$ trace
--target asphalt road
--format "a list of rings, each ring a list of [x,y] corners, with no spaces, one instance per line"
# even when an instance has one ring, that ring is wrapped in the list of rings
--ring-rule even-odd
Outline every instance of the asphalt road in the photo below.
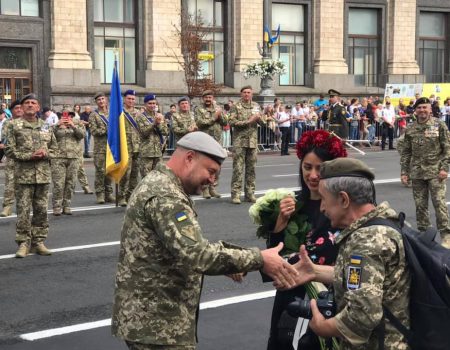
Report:
[[[15,217],[0,219],[0,350],[44,349],[48,350],[57,349],[73,350],[78,349],[126,349],[123,343],[112,337],[107,323],[111,313],[114,278],[119,248],[118,244],[124,209],[105,205],[95,205],[95,196],[82,194],[79,187],[72,204],[74,215],[56,217],[50,216],[50,230],[47,246],[55,251],[51,257],[30,256],[24,259],[16,259],[11,256],[17,250],[14,241]],[[243,284],[236,284],[224,276],[206,277],[202,295],[202,308],[199,323],[199,349],[263,349],[266,343],[271,314],[273,287],[269,284],[262,284],[259,273],[249,273]],[[205,237],[213,241],[221,239],[245,246],[264,247],[264,242],[255,238],[255,227],[247,216],[250,204],[234,205],[229,202],[229,190],[231,174],[231,160],[224,163],[219,190],[226,198],[210,200],[196,199],[196,205]],[[377,181],[376,187],[378,202],[386,200],[395,208],[406,213],[409,223],[416,224],[411,190],[402,186],[399,181],[399,157],[396,151],[370,151],[365,157],[352,152],[351,156],[364,159],[375,172]],[[257,173],[257,192],[261,193],[268,189],[281,187],[298,188],[298,160],[292,152],[292,156],[259,155]],[[206,303],[236,296],[249,296],[247,301],[225,300],[223,307]],[[68,329],[65,334],[57,335],[56,329],[69,326],[79,326],[84,330]],[[24,335],[47,330],[32,341],[23,339]],[[93,184],[93,165],[89,161],[85,168]],[[0,184],[4,180],[1,171]],[[269,292],[263,295],[255,294],[261,292]],[[4,186],[0,185],[0,194]]]

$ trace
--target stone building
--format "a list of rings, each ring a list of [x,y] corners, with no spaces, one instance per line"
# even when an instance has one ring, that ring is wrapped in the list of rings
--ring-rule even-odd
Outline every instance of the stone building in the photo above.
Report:
[[[204,46],[205,53],[214,59],[204,62],[204,73],[224,84],[221,97],[237,96],[241,86],[250,82],[256,87],[260,82],[255,79],[245,80],[241,72],[244,66],[260,59],[257,45],[263,40],[263,12],[266,5],[273,32],[280,24],[281,32],[279,43],[272,48],[272,56],[286,62],[288,73],[276,78],[275,93],[288,99],[297,96],[315,96],[331,87],[350,95],[382,94],[385,83],[447,82],[450,74],[450,1],[444,0],[172,0],[0,0],[0,100],[8,102],[31,91],[37,92],[46,104],[57,106],[76,103],[84,104],[92,103],[91,96],[98,90],[108,91],[114,55],[118,55],[122,88],[135,88],[141,100],[146,92],[155,92],[165,105],[186,93],[183,74],[174,55],[180,55],[179,44],[175,38],[173,25],[180,24],[180,7],[186,7],[192,14],[200,11],[205,22],[212,27]]]

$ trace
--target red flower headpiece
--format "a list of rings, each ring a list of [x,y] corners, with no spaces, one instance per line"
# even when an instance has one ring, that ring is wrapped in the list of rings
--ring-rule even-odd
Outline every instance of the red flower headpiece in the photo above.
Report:
[[[314,148],[322,148],[330,154],[333,158],[343,157],[347,157],[347,152],[342,141],[337,137],[332,135],[328,132],[324,130],[317,130],[315,131],[308,131],[303,133],[301,137],[298,141],[296,145],[296,149],[298,158],[301,159]]]

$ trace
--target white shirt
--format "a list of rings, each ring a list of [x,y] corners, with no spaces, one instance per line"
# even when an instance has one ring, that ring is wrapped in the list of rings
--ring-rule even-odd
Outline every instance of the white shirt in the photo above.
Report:
[[[381,115],[384,121],[388,123],[393,125],[395,121],[395,111],[393,107],[385,107],[387,106],[383,107]]]
[[[278,112],[277,114],[277,118],[279,127],[290,127],[290,115],[285,112]]]
[[[0,143],[2,139],[2,130],[4,122],[6,119],[5,117],[4,119],[0,121]]]
[[[297,120],[302,120],[302,121],[306,118],[302,117],[304,116],[304,113],[303,108],[300,107],[297,111],[297,107],[293,107],[291,115]]]
[[[44,123],[48,125],[48,126],[52,126],[57,124],[59,120],[56,114],[52,112],[51,113],[45,120]]]

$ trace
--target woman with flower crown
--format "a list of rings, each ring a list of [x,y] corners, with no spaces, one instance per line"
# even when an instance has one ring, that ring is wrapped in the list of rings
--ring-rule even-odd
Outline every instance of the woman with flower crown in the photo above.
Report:
[[[316,264],[333,265],[337,255],[337,248],[335,244],[336,229],[332,228],[329,219],[322,214],[320,210],[321,199],[318,191],[320,166],[323,162],[340,157],[346,157],[347,153],[341,140],[324,130],[304,132],[296,145],[297,155],[300,160],[299,177],[302,190],[295,194],[295,198],[289,195],[282,199],[279,203],[279,214],[273,229],[268,235],[268,246],[274,246],[284,241],[287,234],[288,223],[295,218],[299,228],[306,231],[306,247],[311,260]],[[275,298],[272,314],[270,335],[267,350],[274,350],[293,349],[292,340],[292,332],[284,332],[283,328],[295,328],[297,320],[290,317],[286,311],[286,306],[298,297],[305,298],[305,288],[301,286],[287,291],[278,291]],[[300,339],[297,349],[324,349],[324,343],[320,344],[318,339],[309,329]],[[305,225],[301,225],[298,221],[299,216],[306,219]],[[299,258],[295,257],[291,258],[293,263]],[[326,347],[332,348],[331,341]],[[286,326],[290,322],[292,327]]]

